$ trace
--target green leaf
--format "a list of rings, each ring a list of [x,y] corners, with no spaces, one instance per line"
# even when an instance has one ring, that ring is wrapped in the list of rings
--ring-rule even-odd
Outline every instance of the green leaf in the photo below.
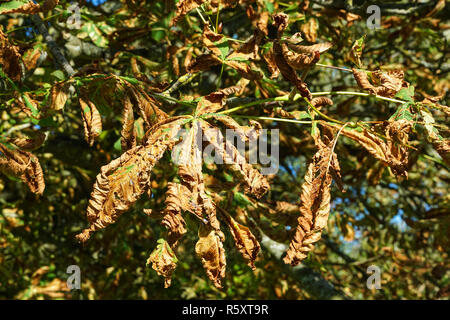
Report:
[[[414,120],[414,116],[411,112],[411,106],[414,105],[410,102],[408,102],[401,105],[400,106],[397,110],[389,119],[390,120],[396,121],[399,120],[407,120],[412,121]]]
[[[114,146],[113,146],[115,150],[120,151],[122,151],[121,142],[121,138],[119,138],[114,144]]]
[[[409,86],[411,87],[401,89],[395,96],[396,97],[400,99],[412,102],[414,101],[414,88],[413,86]]]
[[[65,78],[65,77],[64,73],[60,70],[56,70],[50,74],[52,75],[52,76],[56,78],[60,81],[64,80]]]
[[[253,203],[249,200],[247,196],[240,192],[236,192],[235,191],[233,200],[237,203],[236,204],[242,207],[245,207],[250,205],[253,206]]]
[[[4,2],[0,4],[0,13],[2,13],[4,11],[13,10],[11,9],[16,9],[22,6],[28,2],[22,1],[10,1],[8,2]]]

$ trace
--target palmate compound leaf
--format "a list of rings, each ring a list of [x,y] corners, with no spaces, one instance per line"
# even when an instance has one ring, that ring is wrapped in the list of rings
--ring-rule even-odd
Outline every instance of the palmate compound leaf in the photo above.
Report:
[[[171,149],[176,142],[176,137],[184,118],[177,117],[169,121],[165,120],[155,126],[144,143],[129,150],[116,159],[101,168],[101,172],[97,176],[88,206],[87,211],[87,217],[91,226],[76,236],[80,241],[85,242],[94,231],[104,228],[108,225],[115,222],[119,216],[130,208],[130,207],[149,187],[151,171],[157,162],[163,155],[167,149]]]
[[[28,185],[31,192],[38,194],[42,194],[45,188],[45,184],[42,170],[38,158],[34,155],[26,151],[24,151],[10,147],[0,143],[0,171],[4,173],[18,178]]]
[[[202,36],[202,40],[205,47],[209,49],[212,52],[201,55],[190,63],[187,67],[188,72],[196,72],[205,70],[213,66],[223,64],[235,69],[243,77],[249,80],[258,80],[262,78],[262,74],[259,72],[252,69],[245,61],[256,56],[258,49],[259,42],[262,40],[262,34],[257,33],[253,36],[237,50],[229,54],[229,46],[228,41],[224,35],[216,33],[210,30],[209,25],[205,24]]]
[[[96,92],[100,92],[102,99],[112,106],[116,106],[118,101],[121,109],[123,126],[121,132],[121,145],[123,151],[127,150],[135,145],[136,134],[134,128],[134,109],[141,116],[147,129],[150,128],[158,122],[168,118],[167,114],[159,108],[157,101],[151,97],[142,89],[138,85],[134,85],[114,75],[101,75],[93,74],[97,77],[88,82],[84,86],[79,88],[79,100],[83,122],[86,141],[92,146],[102,131],[102,125],[101,116],[96,106],[99,98]],[[57,110],[63,107],[67,98],[67,92],[64,91],[73,79],[70,79],[66,82],[58,83],[52,87],[50,109]]]
[[[226,262],[223,244],[225,237],[220,228],[220,223],[217,217],[217,208],[213,201],[206,191],[202,168],[202,141],[201,134],[208,138],[208,132],[213,127],[203,119],[193,120],[187,134],[179,145],[180,149],[177,156],[178,174],[181,179],[181,184],[169,184],[166,196],[166,207],[162,224],[169,228],[168,243],[174,250],[178,239],[186,232],[184,221],[181,215],[181,211],[187,211],[195,215],[200,221],[199,240],[196,246],[196,251],[201,259],[207,274],[216,287],[221,288],[221,280],[225,275]],[[243,179],[249,186],[250,191],[256,196],[261,197],[267,190],[269,186],[267,182],[259,172],[251,167],[235,148],[235,155],[226,159],[234,166],[236,166],[235,170],[240,172]],[[225,97],[237,91],[240,87],[230,87],[210,94],[200,99],[195,112],[196,116],[205,119],[217,117],[216,111],[220,110],[223,106]],[[237,242],[238,249],[252,262],[256,256],[259,245],[249,231],[245,232],[245,226],[234,228],[233,235]],[[241,127],[243,134],[256,135],[255,131],[248,134],[249,128]],[[237,128],[238,124],[225,121],[229,126]],[[252,238],[256,242],[251,246]],[[223,158],[227,156],[222,152]]]
[[[235,6],[238,2],[238,0],[214,0],[210,1],[202,0],[180,0],[176,5],[176,11],[174,16],[171,22],[171,26],[176,25],[179,20],[192,10],[196,9],[203,4],[208,4],[212,8],[221,8],[221,9]]]
[[[225,238],[217,218],[216,206],[207,191],[202,170],[202,143],[201,134],[207,135],[206,131],[214,127],[205,120],[211,118],[219,119],[216,112],[223,107],[226,96],[241,91],[241,86],[234,86],[217,91],[201,98],[195,111],[195,117],[183,116],[164,119],[148,131],[143,138],[144,143],[129,150],[120,157],[102,168],[95,184],[87,210],[90,226],[76,237],[81,241],[86,241],[93,232],[115,222],[119,216],[131,206],[149,187],[151,170],[167,148],[171,149],[179,140],[177,134],[183,124],[191,123],[186,137],[176,146],[180,148],[176,163],[181,183],[169,183],[167,191],[162,223],[168,230],[168,237],[151,255],[148,261],[159,274],[164,276],[166,287],[170,285],[170,277],[176,266],[175,250],[178,241],[186,231],[186,225],[182,215],[182,211],[191,213],[200,220],[199,240],[195,249],[201,259],[207,274],[217,288],[221,288],[221,280],[225,275],[226,264],[223,243]],[[269,188],[269,184],[261,174],[249,164],[234,146],[216,145],[216,147],[228,147],[233,152],[229,155],[222,153],[223,160],[228,161],[246,184],[250,193],[260,198]],[[245,227],[233,225],[238,248],[252,263],[260,247],[256,240]],[[253,123],[255,128],[242,126],[228,119],[222,122],[227,126],[237,129],[247,137],[257,137],[261,127],[258,122]],[[146,214],[152,210],[145,210]]]
[[[308,254],[314,248],[314,244],[321,238],[322,230],[326,227],[330,209],[330,188],[332,180],[332,174],[340,180],[340,170],[337,156],[332,149],[334,141],[330,139],[325,144],[318,135],[314,137],[316,145],[319,149],[313,157],[312,161],[309,165],[302,186],[300,213],[298,220],[298,225],[294,237],[291,242],[283,260],[287,264],[294,266],[298,265]]]

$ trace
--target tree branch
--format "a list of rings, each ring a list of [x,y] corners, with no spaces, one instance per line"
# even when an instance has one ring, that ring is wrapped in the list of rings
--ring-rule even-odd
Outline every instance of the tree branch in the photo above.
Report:
[[[34,14],[31,18],[36,27],[38,31],[43,37],[59,68],[61,68],[69,77],[74,75],[76,73],[63,54],[58,46],[56,42],[53,38],[49,33],[43,21],[38,14]]]

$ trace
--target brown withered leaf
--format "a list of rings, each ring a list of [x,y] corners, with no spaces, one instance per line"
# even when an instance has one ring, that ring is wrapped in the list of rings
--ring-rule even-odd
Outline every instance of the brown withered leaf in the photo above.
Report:
[[[310,18],[307,22],[301,25],[300,28],[301,31],[304,35],[306,40],[313,43],[316,42],[317,36],[317,32],[318,26],[317,22],[315,18]]]
[[[276,204],[275,211],[278,213],[290,214],[295,213],[299,211],[299,206],[295,204],[289,203],[291,202],[281,201],[277,201]]]
[[[352,68],[353,75],[359,87],[364,90],[369,91],[369,93],[376,95],[376,89],[370,82],[367,74],[365,71],[356,69],[357,68]]]
[[[284,78],[295,86],[301,95],[309,100],[313,99],[307,86],[299,77],[294,69],[289,65],[284,56],[282,46],[280,42],[284,31],[288,24],[288,16],[283,13],[278,13],[273,16],[274,26],[277,27],[277,39],[275,39],[273,45],[274,59],[277,66]]]
[[[29,71],[36,68],[37,61],[38,61],[41,55],[41,51],[39,49],[35,48],[31,48],[24,53],[22,57],[23,62],[27,71]]]
[[[246,192],[253,194],[256,198],[261,198],[270,188],[269,184],[263,175],[256,169],[246,161],[245,157],[241,155],[239,151],[235,146],[225,139],[220,131],[212,126],[207,121],[201,121],[202,130],[205,137],[215,148],[215,152],[221,156],[224,163],[230,165],[230,168],[240,176],[246,185]]]
[[[244,259],[248,260],[248,264],[254,271],[256,268],[254,263],[259,252],[261,247],[255,236],[251,232],[247,227],[240,224],[235,221],[235,219],[222,209],[220,207],[219,210],[222,214],[229,228],[234,240],[236,246],[239,251],[242,255]]]
[[[2,68],[6,75],[14,81],[20,81],[22,77],[21,55],[20,54],[19,47],[12,45],[9,41],[7,36],[3,33],[0,28],[0,64]]]
[[[226,59],[224,62],[226,65],[236,70],[243,77],[249,80],[258,80],[262,78],[262,74],[260,72],[256,71],[249,65],[243,62],[231,60]]]
[[[312,162],[309,164],[302,187],[300,213],[298,220],[298,225],[294,236],[283,260],[287,264],[294,266],[298,265],[301,261],[307,257],[308,253],[314,248],[314,244],[321,238],[322,231],[326,226],[330,209],[330,188],[332,180],[331,171],[335,169],[339,171],[337,157],[332,149],[333,141],[331,141],[326,145],[321,139],[316,137],[316,144],[319,149],[313,157]],[[341,175],[337,171],[335,175]],[[335,161],[335,164],[330,164]]]
[[[42,194],[45,188],[45,184],[42,170],[38,158],[34,155],[28,152],[13,148],[0,143],[0,171],[5,174],[17,177],[27,184],[31,192],[38,194]]]
[[[101,168],[101,172],[97,176],[88,206],[87,211],[87,215],[90,226],[81,233],[77,235],[78,239],[83,242],[87,241],[92,233],[107,226],[115,222],[121,214],[129,209],[149,187],[151,171],[167,149],[171,149],[176,142],[175,137],[180,128],[182,119],[177,118],[176,120],[168,121],[163,121],[152,128],[145,139],[144,144],[129,150],[116,159]]]
[[[97,109],[95,105],[89,98],[88,94],[83,90],[81,90],[79,96],[79,105],[80,105],[83,122],[85,137],[86,141],[92,146],[95,140],[100,134],[102,130],[102,125],[101,116]]]
[[[263,55],[263,57],[267,64],[267,67],[269,71],[271,74],[270,78],[273,79],[277,79],[280,73],[280,72],[277,66],[272,47],[267,53]]]
[[[197,8],[205,2],[205,0],[180,0],[176,5],[176,12],[171,22],[171,26],[175,25],[177,22],[189,12],[194,9]]]
[[[261,3],[258,3],[258,5],[257,12],[251,5],[247,5],[246,9],[246,13],[248,17],[251,21],[253,26],[264,33],[267,37],[268,33],[268,24],[269,18],[270,16],[268,11],[263,9],[265,8],[259,4]]]
[[[386,144],[389,151],[388,157],[392,162],[399,163],[399,165],[397,165],[393,168],[396,174],[407,176],[408,164],[408,148],[406,145],[409,139],[409,134],[413,125],[413,121],[403,119],[395,121],[390,121],[385,129],[385,136],[389,139]]]
[[[333,101],[329,98],[325,97],[316,97],[311,100],[311,104],[315,107],[319,109],[324,106],[331,105],[333,105]]]
[[[200,116],[209,113],[214,113],[223,108],[225,104],[224,98],[239,91],[241,88],[238,86],[234,86],[225,88],[215,92],[209,94],[201,98],[197,105],[196,111],[195,112],[197,116]]]
[[[123,126],[121,132],[121,147],[123,152],[133,148],[136,146],[136,130],[134,124],[134,119],[133,106],[129,97],[126,94],[123,99],[124,108],[122,112],[122,116]]]
[[[213,54],[204,54],[199,56],[189,63],[189,64],[186,69],[190,73],[195,73],[197,72],[206,70],[213,66],[215,66],[221,64],[222,62],[220,58]]]
[[[147,265],[151,263],[153,268],[159,275],[164,277],[164,287],[167,288],[171,285],[171,276],[177,265],[178,260],[176,257],[174,252],[167,241],[160,239],[157,246],[151,254],[147,261]]]
[[[134,102],[134,104],[137,108],[141,116],[146,124],[148,128],[163,120],[168,119],[168,115],[160,109],[158,101],[152,97],[151,97],[143,90],[139,87],[126,83],[126,89],[125,93],[131,97]]]
[[[300,45],[289,43],[288,44],[289,49],[297,53],[304,54],[314,54],[317,50],[320,54],[327,51],[327,50],[331,48],[333,44],[329,42],[324,42],[326,43],[320,43],[312,45],[307,46],[305,45]]]
[[[37,4],[32,1],[30,1],[17,8],[3,11],[1,11],[1,14],[22,13],[23,14],[36,14],[40,12],[46,12],[53,9],[57,4],[58,4],[59,0],[45,0],[45,2],[41,5]]]
[[[251,126],[243,126],[238,123],[234,119],[229,116],[222,114],[214,114],[210,117],[222,123],[227,129],[232,129],[234,134],[238,135],[241,141],[248,141],[249,139],[253,140],[258,138],[260,132],[261,126],[258,122],[251,120],[250,122]]]
[[[258,58],[258,53],[259,45],[263,39],[264,35],[260,30],[256,30],[252,36],[236,50],[227,56],[227,60],[239,59],[243,60],[247,60],[252,59],[254,60]]]
[[[18,138],[8,139],[8,142],[12,143],[18,147],[19,149],[27,151],[32,151],[40,147],[44,142],[46,138],[46,134],[42,132],[38,132],[34,134],[34,137],[30,138]]]
[[[162,223],[168,230],[169,242],[173,248],[176,246],[177,242],[186,232],[186,224],[181,214],[182,210],[194,213],[195,209],[190,202],[192,195],[188,188],[181,184],[169,182],[165,201],[166,207],[164,210],[164,215]]]
[[[281,44],[282,53],[286,61],[292,68],[297,69],[304,69],[313,65],[319,61],[320,55],[320,51],[315,51],[311,54],[307,53],[297,53],[290,51],[288,46],[284,41]]]
[[[48,107],[49,109],[57,111],[62,110],[67,102],[70,84],[69,82],[59,82],[55,84],[51,87],[50,93],[50,97]]]
[[[206,193],[205,188],[205,184],[202,171],[202,149],[201,128],[198,121],[194,121],[185,142],[183,143],[179,165],[178,172],[183,184],[188,188],[192,195],[190,203],[192,210],[191,210],[203,223],[208,225],[214,229],[219,237],[223,240],[224,236],[220,228],[220,224],[216,214],[216,209],[211,199]]]
[[[221,239],[217,234],[215,229],[207,225],[200,225],[198,233],[199,239],[195,247],[196,254],[199,256],[206,271],[208,277],[217,288],[222,288],[221,279],[225,277],[226,263],[225,251]]]
[[[229,56],[225,57],[219,47],[222,46],[228,46],[226,38],[222,35],[211,31],[208,24],[205,24],[202,36],[202,40],[204,44],[220,62],[236,70],[245,78],[251,80],[257,80],[262,78],[262,75],[258,72],[254,71],[249,65],[243,62],[251,58],[255,58],[257,54],[259,42],[262,40],[263,34],[261,33],[255,33],[248,42],[243,45],[237,50],[231,53]],[[194,61],[195,65],[199,65],[199,63]],[[194,68],[190,66],[189,70],[193,70]],[[211,57],[207,58],[211,60]]]
[[[405,146],[397,146],[391,142],[388,143],[366,129],[360,130],[344,128],[341,132],[341,134],[357,142],[367,150],[371,155],[391,168],[394,174],[407,177],[408,159]],[[406,135],[409,130],[411,124],[401,122],[387,127],[387,130],[393,130],[392,132],[388,132],[388,134],[399,142],[405,141]],[[325,127],[332,127],[332,125],[322,122],[320,123]],[[402,133],[398,131],[399,127],[406,131]]]
[[[392,97],[403,88],[410,86],[404,79],[404,72],[401,70],[395,70],[384,72],[379,70],[371,72],[372,78],[373,83],[370,82],[368,74],[364,71],[353,68],[352,70],[354,77],[357,82],[358,86],[363,89],[369,91],[369,93],[386,97]]]
[[[448,139],[444,140],[444,139],[441,140],[437,139],[433,141],[433,147],[439,154],[442,158],[445,163],[449,166],[450,166],[450,140]]]

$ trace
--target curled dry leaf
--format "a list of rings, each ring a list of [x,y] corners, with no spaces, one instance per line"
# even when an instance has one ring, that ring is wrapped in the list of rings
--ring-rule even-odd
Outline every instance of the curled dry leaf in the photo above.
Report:
[[[222,62],[216,55],[212,54],[204,54],[199,56],[195,59],[190,62],[186,68],[189,73],[195,73],[197,72],[206,70],[213,66],[215,66],[221,64]]]
[[[29,71],[35,69],[37,64],[38,60],[40,60],[42,54],[40,50],[36,48],[32,48],[25,51],[25,52],[22,57],[23,62],[27,71]]]
[[[212,127],[209,123],[202,121],[201,126],[206,139],[214,146],[216,153],[222,157],[224,163],[230,165],[231,169],[239,175],[246,184],[246,192],[253,194],[256,198],[261,198],[270,188],[269,184],[265,178],[257,169],[253,168],[239,152],[237,148],[223,137],[222,133],[216,128]]]
[[[309,100],[313,99],[307,86],[298,76],[295,70],[289,64],[286,60],[283,51],[282,44],[280,43],[282,35],[284,31],[288,24],[288,16],[283,13],[278,13],[273,16],[274,22],[274,26],[277,27],[277,39],[275,39],[273,44],[274,58],[276,64],[281,73],[285,79],[293,84],[297,89],[301,95]]]
[[[224,217],[232,235],[236,246],[239,251],[246,260],[248,260],[248,264],[254,271],[256,268],[254,263],[258,254],[260,250],[260,245],[256,238],[247,227],[240,224],[235,221],[235,219],[223,210],[219,208],[219,212],[220,211]]]
[[[134,101],[135,105],[139,111],[140,114],[146,124],[148,128],[165,119],[168,119],[168,115],[163,111],[159,108],[159,104],[156,99],[152,98],[143,90],[137,86],[133,86],[129,83],[125,83],[126,87],[125,93],[131,97]]]
[[[326,145],[322,142],[320,138],[316,138],[316,144],[319,149],[313,157],[312,161],[309,165],[305,176],[305,180],[302,186],[300,213],[298,220],[298,225],[294,236],[283,260],[287,264],[294,266],[298,265],[301,261],[307,257],[308,252],[314,248],[314,244],[321,238],[322,231],[326,226],[330,209],[330,188],[332,180],[330,170],[334,170],[336,175],[340,176],[337,156],[332,149],[333,141]]]
[[[27,184],[31,192],[38,194],[42,194],[45,188],[45,184],[42,170],[38,158],[34,155],[28,152],[12,148],[0,143],[0,171],[6,174],[14,176],[20,179]]]
[[[304,54],[314,54],[317,50],[320,54],[327,51],[327,50],[331,48],[333,44],[329,42],[324,42],[326,43],[320,43],[312,45],[307,46],[305,45],[298,45],[290,43],[288,43],[288,45],[289,49],[297,53]]]
[[[260,4],[258,1],[258,7],[256,12],[252,5],[247,5],[246,9],[246,13],[248,17],[251,21],[253,26],[264,33],[266,36],[269,34],[268,30],[269,12],[265,10],[264,9]]]
[[[201,98],[197,105],[196,111],[195,112],[197,116],[199,116],[210,113],[214,113],[222,109],[225,104],[224,98],[229,95],[233,94],[240,91],[241,87],[239,86],[234,86],[225,88],[215,92],[209,94]]]
[[[374,157],[390,167],[394,173],[399,176],[407,176],[408,160],[407,150],[405,146],[397,146],[395,142],[402,144],[405,144],[407,140],[407,134],[411,127],[411,122],[404,120],[399,120],[392,123],[386,127],[386,133],[392,138],[388,140],[394,140],[387,143],[373,133],[370,132],[366,129],[360,130],[344,128],[341,132],[341,134],[357,142],[362,146]],[[328,127],[333,126],[324,122],[320,122],[323,126]]]
[[[258,137],[262,128],[260,124],[256,121],[250,119],[250,126],[242,126],[238,123],[232,118],[226,115],[217,114],[215,115],[211,115],[211,119],[212,118],[222,123],[227,129],[232,129],[234,134],[238,135],[242,142],[243,141],[256,140]]]
[[[433,147],[439,154],[442,158],[445,163],[449,166],[450,166],[450,140],[448,139],[444,140],[437,139],[433,141]]]
[[[22,77],[22,71],[23,67],[22,66],[21,57],[18,46],[15,46],[10,43],[7,36],[3,33],[0,28],[0,64],[4,73],[11,79],[14,81],[20,81]]]
[[[79,101],[83,123],[86,142],[87,141],[91,147],[95,140],[100,134],[102,130],[102,125],[101,116],[97,109],[95,105],[89,98],[89,97],[85,91],[81,91],[79,97]]]
[[[194,211],[190,202],[192,195],[188,188],[185,186],[177,183],[169,182],[165,202],[166,206],[162,223],[168,230],[169,241],[172,247],[176,246],[177,242],[186,232],[186,224],[181,214],[182,210],[192,212]]]
[[[45,133],[41,132],[37,132],[33,138],[20,138],[8,139],[8,142],[10,142],[17,146],[18,148],[22,150],[31,151],[36,149],[40,147],[44,142],[46,138],[46,137]]]
[[[404,79],[404,72],[401,70],[396,70],[384,72],[379,70],[375,71],[371,73],[374,84],[370,82],[368,75],[365,71],[352,68],[353,75],[357,83],[360,88],[365,90],[372,94],[377,95],[388,97],[392,97],[403,88],[410,86]]]
[[[176,5],[176,12],[174,17],[171,22],[171,26],[175,25],[177,22],[189,12],[194,9],[197,8],[205,2],[205,0],[180,0]]]
[[[286,61],[292,68],[297,69],[306,69],[304,68],[310,67],[319,61],[320,55],[319,51],[316,51],[311,54],[300,53],[297,53],[290,51],[286,43],[283,42],[281,45],[282,53]]]
[[[317,32],[318,26],[317,22],[315,18],[310,18],[307,22],[301,25],[300,29],[303,34],[304,34],[305,38],[308,42],[316,42],[317,36]]]
[[[24,14],[36,14],[40,12],[46,12],[53,9],[57,4],[58,4],[59,0],[45,0],[45,1],[42,5],[34,3],[33,1],[30,1],[17,8],[7,10],[3,11],[0,12],[2,14],[21,13]]]
[[[324,106],[333,105],[333,101],[329,98],[325,97],[316,97],[311,100],[311,104],[315,107],[319,109]]]
[[[76,237],[83,242],[87,241],[92,233],[97,230],[104,228],[108,225],[114,223],[123,212],[127,211],[130,207],[149,187],[151,171],[156,163],[163,155],[166,150],[172,148],[176,141],[175,137],[180,128],[182,120],[178,119],[167,123],[163,121],[161,125],[156,125],[149,135],[144,144],[129,150],[116,159],[101,168],[101,172],[97,176],[88,206],[87,211],[87,215],[90,226]]]
[[[273,49],[271,48],[267,53],[263,55],[263,57],[267,64],[267,67],[271,75],[270,77],[271,79],[275,79],[279,77],[280,72],[277,66],[274,55]]]
[[[168,242],[163,239],[160,239],[157,246],[151,254],[147,261],[147,265],[151,263],[153,268],[159,275],[164,277],[165,282],[164,287],[167,288],[171,285],[171,276],[176,267],[178,260]]]
[[[215,229],[207,225],[200,225],[198,233],[199,239],[195,247],[195,251],[201,260],[208,277],[217,288],[222,288],[221,279],[225,277],[226,265],[226,261],[225,252],[221,238],[217,234]]]
[[[408,148],[406,145],[409,139],[409,134],[411,130],[413,123],[412,121],[401,119],[402,120],[393,121],[389,122],[385,129],[385,134],[388,139],[387,143],[388,157],[394,163],[398,164],[393,168],[395,173],[399,175],[407,176],[408,164]]]
[[[122,116],[123,126],[121,132],[121,144],[122,152],[133,148],[136,146],[136,130],[134,124],[134,119],[133,106],[128,96],[125,96],[123,100],[124,108],[122,112]]]
[[[70,84],[69,82],[59,82],[55,84],[51,87],[50,93],[50,97],[48,107],[51,110],[58,111],[63,109],[67,101],[68,97],[69,90]]]
[[[368,91],[372,94],[376,94],[376,90],[374,86],[370,83],[367,73],[365,71],[352,68],[352,71],[355,79],[359,87],[364,90]]]

